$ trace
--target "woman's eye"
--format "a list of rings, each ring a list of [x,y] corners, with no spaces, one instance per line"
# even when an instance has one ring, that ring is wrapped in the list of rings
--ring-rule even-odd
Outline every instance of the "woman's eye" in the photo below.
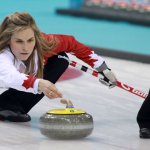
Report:
[[[28,40],[28,43],[31,43],[35,42],[35,39],[32,39]]]
[[[18,43],[22,43],[24,41],[15,41]]]
[[[29,42],[29,43],[35,40],[32,39],[27,41]]]

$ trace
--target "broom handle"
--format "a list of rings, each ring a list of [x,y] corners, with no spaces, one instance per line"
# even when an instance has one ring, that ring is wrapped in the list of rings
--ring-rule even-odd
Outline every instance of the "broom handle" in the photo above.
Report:
[[[145,93],[132,87],[125,84],[119,81],[117,81],[117,87],[118,87],[131,93],[140,97],[144,99],[146,98],[148,94]],[[104,76],[96,71],[97,70],[94,70],[78,63],[74,61],[70,61],[70,65],[81,70],[82,71],[86,72],[92,75],[93,76],[98,77],[102,79],[104,78]]]

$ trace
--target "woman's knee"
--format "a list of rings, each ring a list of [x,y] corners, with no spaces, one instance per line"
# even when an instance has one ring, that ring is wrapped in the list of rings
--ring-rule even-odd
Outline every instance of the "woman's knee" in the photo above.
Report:
[[[64,65],[64,69],[66,67],[67,68],[69,64],[69,59],[68,55],[64,52],[61,53],[60,53],[56,56],[58,57],[58,61],[63,67]]]
[[[48,59],[47,63],[44,68],[44,79],[46,79],[54,83],[56,82],[65,71],[68,68],[69,64],[69,59],[66,53],[62,52],[57,55],[53,56],[52,57]]]

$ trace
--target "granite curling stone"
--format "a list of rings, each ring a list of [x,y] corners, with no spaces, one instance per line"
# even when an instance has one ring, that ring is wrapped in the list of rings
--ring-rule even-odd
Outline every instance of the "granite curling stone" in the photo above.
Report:
[[[49,138],[60,139],[76,139],[83,138],[88,136],[92,133],[93,129],[93,119],[91,115],[82,110],[78,110],[74,108],[71,102],[72,101],[67,101],[63,99],[61,102],[67,104],[65,109],[53,109],[44,114],[40,117],[40,130],[42,134]]]

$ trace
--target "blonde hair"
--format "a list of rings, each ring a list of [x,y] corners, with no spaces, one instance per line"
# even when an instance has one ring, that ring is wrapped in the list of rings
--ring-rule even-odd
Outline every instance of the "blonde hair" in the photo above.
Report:
[[[33,30],[36,42],[35,47],[36,51],[37,49],[38,61],[38,70],[36,76],[37,77],[43,77],[43,53],[46,52],[52,52],[50,51],[56,44],[56,40],[54,39],[50,41],[47,41],[43,39],[39,30],[33,18],[29,13],[25,12],[15,12],[15,13],[5,17],[5,18],[1,24],[0,27],[0,52],[7,46],[9,46],[9,43],[11,39],[11,36],[16,32],[24,30],[28,28],[30,28]],[[26,73],[32,74],[34,69],[34,50],[33,52],[30,56],[27,61],[27,66]]]

